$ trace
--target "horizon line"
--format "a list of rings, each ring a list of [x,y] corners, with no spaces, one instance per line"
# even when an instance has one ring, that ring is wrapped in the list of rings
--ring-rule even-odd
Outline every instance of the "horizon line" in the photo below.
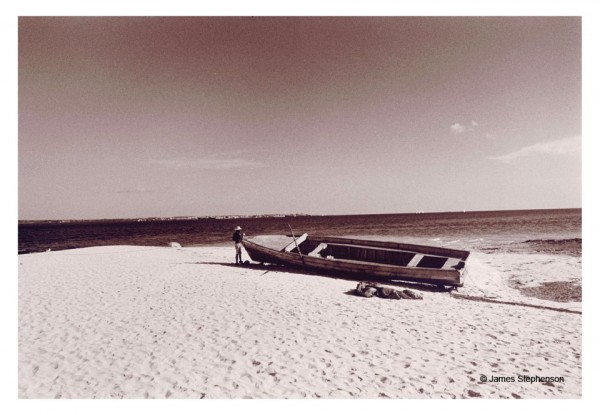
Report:
[[[74,222],[114,221],[153,220],[166,220],[164,219],[179,220],[210,219],[224,220],[240,218],[241,219],[245,218],[250,219],[255,218],[296,217],[347,216],[366,216],[389,215],[439,214],[454,213],[472,213],[495,212],[532,211],[571,210],[582,210],[582,207],[563,207],[561,208],[538,208],[516,209],[473,210],[439,211],[390,212],[386,213],[347,213],[343,214],[293,213],[265,213],[243,214],[224,214],[202,215],[186,215],[164,216],[123,217],[107,218],[64,219],[18,219],[18,223],[29,222],[59,222],[63,221]]]

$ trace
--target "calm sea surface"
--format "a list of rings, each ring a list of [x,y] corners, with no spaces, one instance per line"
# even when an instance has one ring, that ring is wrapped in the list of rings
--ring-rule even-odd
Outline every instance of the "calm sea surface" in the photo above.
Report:
[[[182,246],[199,245],[230,245],[233,228],[238,225],[243,227],[247,238],[262,235],[289,235],[289,223],[297,236],[302,233],[338,236],[349,236],[372,239],[408,242],[490,252],[537,252],[576,255],[581,255],[581,209],[560,210],[495,211],[479,212],[329,216],[298,216],[266,218],[135,221],[101,221],[54,223],[19,223],[18,253],[38,252],[50,249],[55,250],[104,245],[129,245],[164,246],[171,242],[179,242]]]

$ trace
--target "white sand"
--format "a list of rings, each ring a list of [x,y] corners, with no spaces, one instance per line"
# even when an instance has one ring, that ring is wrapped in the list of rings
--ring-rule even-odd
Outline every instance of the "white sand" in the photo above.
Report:
[[[469,257],[464,287],[459,290],[460,294],[485,298],[500,301],[513,302],[578,311],[582,310],[582,302],[556,302],[539,299],[523,295],[512,282],[516,282],[522,287],[536,287],[543,283],[564,281],[581,284],[581,258],[565,255],[543,254],[484,254],[475,252]]]
[[[422,292],[424,301],[369,299],[347,295],[357,282],[272,270],[232,267],[233,248],[151,248],[122,246],[81,249],[19,256],[19,398],[244,398],[324,398],[503,397],[581,397],[581,315],[536,308],[456,299],[447,293]],[[507,299],[513,294],[501,281],[508,278],[509,257],[503,270],[486,262],[488,257],[474,257],[468,274],[478,286],[466,286],[463,292],[473,294],[503,289]],[[564,383],[480,382],[480,376],[564,376]]]

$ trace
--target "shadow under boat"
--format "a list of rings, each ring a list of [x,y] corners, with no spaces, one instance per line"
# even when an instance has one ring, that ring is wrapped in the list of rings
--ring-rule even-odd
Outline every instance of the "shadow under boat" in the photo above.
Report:
[[[357,282],[365,281],[403,288],[407,288],[427,292],[450,292],[456,290],[458,287],[446,287],[425,283],[401,281],[399,280],[379,279],[369,275],[362,276],[353,274],[351,275],[341,272],[329,271],[326,273],[315,271],[301,267],[296,267],[285,265],[259,263],[251,262],[240,265],[226,262],[202,261],[192,262],[186,264],[194,264],[217,265],[239,269],[248,269],[264,271],[263,276],[271,271],[288,274],[313,276]]]

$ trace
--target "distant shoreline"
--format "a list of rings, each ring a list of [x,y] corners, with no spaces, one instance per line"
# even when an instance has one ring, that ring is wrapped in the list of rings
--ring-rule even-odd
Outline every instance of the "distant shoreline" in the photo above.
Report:
[[[524,212],[579,211],[582,211],[582,208],[554,208],[550,209],[518,209],[470,211],[455,211],[427,212],[423,211],[415,212],[393,213],[351,214],[307,214],[301,213],[279,214],[225,215],[185,216],[159,217],[120,218],[88,219],[51,219],[29,220],[19,220],[18,225],[57,224],[67,224],[72,223],[76,224],[87,223],[120,223],[143,222],[185,221],[210,220],[256,219],[271,218],[319,217],[348,217],[371,216],[426,215],[455,214],[473,214],[503,212],[501,213]]]

